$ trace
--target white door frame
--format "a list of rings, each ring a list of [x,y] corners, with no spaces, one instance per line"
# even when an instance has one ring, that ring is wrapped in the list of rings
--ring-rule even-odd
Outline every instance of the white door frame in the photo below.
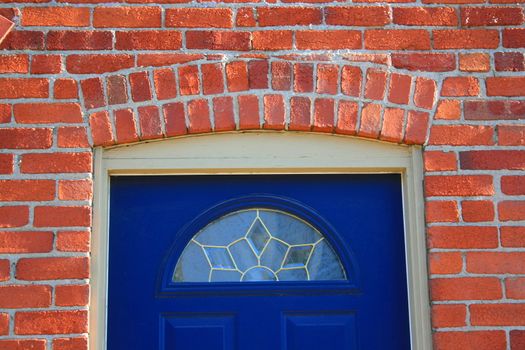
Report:
[[[432,350],[424,213],[422,152],[420,146],[407,146],[343,136],[308,133],[256,131],[188,136],[166,140],[107,148],[95,148],[93,219],[93,232],[92,236],[89,328],[90,350],[106,350],[107,283],[108,265],[110,175],[117,175],[253,174],[354,173],[401,173],[402,179],[404,219],[412,350]]]

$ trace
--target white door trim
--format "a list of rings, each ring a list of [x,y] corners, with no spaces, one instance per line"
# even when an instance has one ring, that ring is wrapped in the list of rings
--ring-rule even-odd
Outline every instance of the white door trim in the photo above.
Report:
[[[91,259],[91,290],[89,326],[90,350],[106,350],[107,282],[109,221],[109,188],[111,175],[243,174],[343,173],[401,173],[402,178],[407,268],[412,346],[413,350],[432,350],[424,213],[422,152],[420,146],[405,146],[344,136],[288,132],[268,132],[256,131],[188,136],[167,140],[105,148],[95,148],[93,220]]]

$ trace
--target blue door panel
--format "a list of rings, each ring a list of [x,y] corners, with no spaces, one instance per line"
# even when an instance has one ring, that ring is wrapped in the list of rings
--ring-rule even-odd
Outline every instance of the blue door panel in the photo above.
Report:
[[[108,313],[108,349],[189,349],[193,350],[226,349],[246,350],[291,349],[348,349],[371,350],[382,349],[403,350],[410,349],[401,186],[400,175],[299,175],[112,177],[111,184]],[[291,293],[268,293],[273,288],[257,290],[256,282],[250,292],[241,291],[235,294],[219,293],[225,289],[219,284],[209,284],[209,293],[189,293],[182,295],[167,295],[160,293],[160,278],[166,265],[166,260],[179,232],[194,219],[211,208],[230,199],[261,194],[289,198],[311,208],[333,227],[351,252],[357,276],[355,289],[324,294],[328,288],[321,283],[313,283]],[[337,338],[332,347],[321,345],[325,338]]]

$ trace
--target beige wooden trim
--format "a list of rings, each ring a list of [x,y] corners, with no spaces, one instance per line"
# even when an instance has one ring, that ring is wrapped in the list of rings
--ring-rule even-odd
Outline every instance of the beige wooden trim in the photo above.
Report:
[[[244,133],[230,133],[189,136],[166,140],[95,150],[94,199],[94,213],[92,249],[90,321],[90,350],[106,350],[107,278],[109,198],[109,180],[111,175],[117,174],[121,175],[252,174],[344,173],[402,173],[407,267],[412,343],[412,350],[431,350],[431,334],[424,218],[422,184],[423,172],[421,147],[398,145],[343,136],[287,132],[248,132]]]

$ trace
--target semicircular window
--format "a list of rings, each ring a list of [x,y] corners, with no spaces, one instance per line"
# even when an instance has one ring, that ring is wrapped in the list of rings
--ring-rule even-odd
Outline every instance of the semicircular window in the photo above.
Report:
[[[346,274],[340,259],[324,236],[315,228],[301,219],[282,211],[256,208],[230,213],[210,223],[195,235],[187,245],[178,260],[172,278],[173,282],[230,282],[283,281],[342,280],[346,280]]]

